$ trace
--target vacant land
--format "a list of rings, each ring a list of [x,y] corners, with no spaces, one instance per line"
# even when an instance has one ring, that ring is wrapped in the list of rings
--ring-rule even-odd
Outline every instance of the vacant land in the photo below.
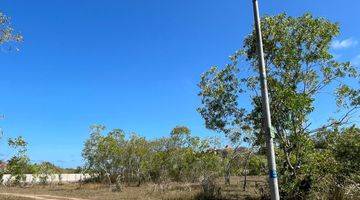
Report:
[[[159,199],[178,200],[184,200],[199,199],[199,195],[202,191],[201,184],[192,184],[169,183],[167,184],[145,184],[139,187],[124,187],[122,192],[114,192],[110,191],[108,186],[100,184],[73,184],[55,185],[23,187],[0,187],[0,199],[13,200],[28,200],[32,199],[47,200],[108,200],[131,199],[140,199],[155,200]],[[232,177],[230,186],[225,186],[221,180],[219,180],[218,184],[221,189],[221,194],[224,199],[255,199],[260,197],[262,190],[266,187],[266,183],[264,181],[264,177],[250,177],[246,191],[243,191],[243,178]]]

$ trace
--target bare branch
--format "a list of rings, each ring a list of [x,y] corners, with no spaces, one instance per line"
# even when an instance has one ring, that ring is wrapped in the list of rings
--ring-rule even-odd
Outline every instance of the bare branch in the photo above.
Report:
[[[339,120],[335,120],[332,122],[328,124],[324,125],[319,128],[317,128],[313,130],[309,131],[309,134],[313,134],[318,132],[321,131],[325,130],[331,127],[344,125],[344,124],[348,123],[351,118],[351,114],[360,107],[356,106],[357,107],[354,107],[344,114]]]

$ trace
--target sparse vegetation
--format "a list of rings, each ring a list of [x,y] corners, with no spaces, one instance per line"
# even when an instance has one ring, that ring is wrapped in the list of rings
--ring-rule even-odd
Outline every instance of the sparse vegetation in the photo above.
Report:
[[[144,199],[157,200],[161,199],[174,200],[181,200],[206,199],[201,183],[188,184],[171,182],[161,187],[160,185],[151,183],[145,184],[138,187],[124,187],[121,192],[108,191],[108,186],[100,183],[89,183],[81,185],[77,184],[67,184],[51,186],[35,185],[31,187],[16,187],[0,188],[0,194],[6,192],[14,194],[30,194],[34,196],[41,195],[62,196],[58,199],[64,199],[64,197],[78,198],[92,200],[104,200],[133,199]],[[260,199],[262,195],[261,190],[266,190],[266,182],[265,177],[257,176],[250,176],[248,189],[245,193],[242,189],[243,178],[239,177],[231,177],[231,185],[225,185],[223,179],[216,179],[216,187],[221,189],[221,196],[217,196],[218,199]]]
[[[243,48],[230,57],[230,63],[222,68],[216,66],[212,67],[202,75],[199,83],[201,103],[198,111],[203,118],[207,128],[224,134],[232,144],[225,147],[220,140],[214,137],[204,138],[194,136],[187,126],[178,126],[174,128],[167,137],[150,140],[135,133],[127,134],[122,129],[115,129],[105,133],[106,127],[102,125],[94,125],[90,127],[90,136],[85,142],[82,154],[86,165],[75,169],[62,169],[49,162],[31,163],[27,151],[28,144],[23,137],[9,138],[8,145],[15,153],[5,162],[1,161],[0,175],[1,183],[3,174],[11,174],[11,180],[0,187],[0,199],[22,200],[31,198],[21,194],[32,194],[41,198],[63,199],[67,197],[90,199],[166,199],[170,200],[211,199],[269,199],[268,186],[266,180],[267,168],[261,99],[259,92],[257,40],[253,31],[244,40]],[[280,15],[262,17],[265,60],[267,67],[269,93],[273,127],[271,131],[274,136],[280,189],[282,199],[357,199],[360,195],[360,129],[356,123],[351,123],[351,118],[360,108],[359,70],[349,62],[339,62],[329,50],[331,42],[340,32],[339,25],[323,18],[317,18],[308,13],[296,18],[281,13]],[[328,123],[315,126],[310,116],[316,109],[315,103],[318,99],[321,92],[330,92],[334,94],[337,112],[334,116],[328,116]],[[0,11],[0,47],[6,44],[10,46],[23,40],[21,34],[15,33],[8,18]],[[61,184],[61,173],[86,173],[92,177],[74,184]],[[26,181],[26,174],[31,174],[40,181],[35,184]],[[251,102],[251,106],[243,106],[244,97]],[[49,187],[56,177],[60,182]]]

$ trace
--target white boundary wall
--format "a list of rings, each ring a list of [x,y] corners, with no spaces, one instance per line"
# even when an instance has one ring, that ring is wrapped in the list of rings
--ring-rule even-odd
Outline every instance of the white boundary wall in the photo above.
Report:
[[[52,175],[47,175],[47,183],[60,183],[58,182],[67,183],[72,183],[77,182],[90,178],[90,175],[88,174],[50,174]],[[26,174],[26,183],[40,183],[41,179],[40,177],[44,177],[44,175],[40,175]],[[3,177],[3,184],[9,183],[8,182],[12,179],[14,178],[9,174],[4,174]]]

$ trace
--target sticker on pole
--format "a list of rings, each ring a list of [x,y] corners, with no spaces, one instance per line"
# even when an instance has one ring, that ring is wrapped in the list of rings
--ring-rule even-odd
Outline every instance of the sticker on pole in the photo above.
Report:
[[[274,170],[270,170],[269,173],[269,177],[272,178],[277,178],[277,172]]]
[[[270,136],[271,138],[275,138],[275,135],[276,131],[274,127],[272,125],[270,128]]]

